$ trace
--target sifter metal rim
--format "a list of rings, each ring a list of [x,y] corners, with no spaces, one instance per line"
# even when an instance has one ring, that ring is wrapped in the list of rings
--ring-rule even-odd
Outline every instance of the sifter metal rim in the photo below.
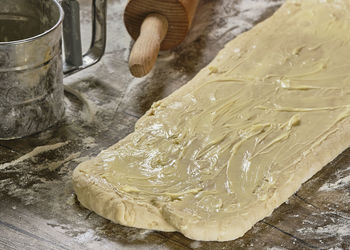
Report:
[[[49,29],[44,32],[32,37],[20,40],[13,41],[7,42],[0,42],[0,46],[3,45],[15,45],[20,44],[27,43],[31,42],[48,34],[55,30],[63,21],[64,17],[64,12],[62,7],[58,2],[57,0],[52,0],[58,8],[59,10],[59,19],[55,25]]]

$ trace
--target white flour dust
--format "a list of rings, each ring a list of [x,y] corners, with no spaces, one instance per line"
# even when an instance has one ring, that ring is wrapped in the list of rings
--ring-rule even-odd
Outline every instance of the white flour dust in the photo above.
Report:
[[[330,224],[322,226],[319,226],[315,228],[313,227],[307,227],[296,230],[300,233],[304,234],[304,235],[309,233],[312,234],[319,234],[325,236],[334,236],[340,239],[350,236],[350,226],[348,221],[346,220],[340,220],[335,224]]]
[[[347,185],[350,189],[350,167],[348,167],[348,168],[337,173],[337,181],[333,183],[330,183],[328,182],[322,185],[319,189],[319,191],[323,191],[327,192],[329,191],[333,191],[337,189],[342,189],[346,187]]]
[[[220,22],[221,25],[217,27],[215,33],[214,31],[212,39],[217,40],[224,38],[224,40],[231,39],[241,33],[253,27],[256,23],[260,21],[264,18],[266,14],[266,10],[272,10],[280,6],[285,0],[270,1],[272,0],[241,0],[239,1],[232,1],[232,3],[227,6],[227,4],[223,4],[216,6],[216,12],[222,13],[220,18],[222,19]],[[229,10],[229,7],[237,11],[232,14],[232,10]]]
[[[316,230],[315,229],[316,233],[325,234],[336,234],[340,236],[350,236],[350,224],[348,223],[344,223],[346,224],[328,225],[324,227],[318,227]]]
[[[68,140],[67,142],[63,142],[50,145],[40,146],[35,148],[30,152],[24,155],[17,159],[10,162],[6,163],[0,165],[0,170],[4,169],[10,166],[13,166],[19,163],[32,158],[40,154],[45,152],[54,150],[64,146],[68,144],[69,142]]]
[[[201,242],[197,241],[195,241],[191,243],[190,246],[192,249],[196,249],[201,247]]]
[[[54,171],[60,167],[64,164],[70,162],[70,161],[79,157],[81,153],[79,152],[71,154],[69,156],[65,157],[65,159],[60,161],[48,162],[47,164],[43,165],[37,169],[41,170],[44,169],[49,169],[50,171]]]
[[[95,235],[95,232],[93,230],[89,229],[84,233],[80,234],[79,235],[75,237],[75,240],[80,243],[84,243],[96,240],[99,240],[99,237]]]

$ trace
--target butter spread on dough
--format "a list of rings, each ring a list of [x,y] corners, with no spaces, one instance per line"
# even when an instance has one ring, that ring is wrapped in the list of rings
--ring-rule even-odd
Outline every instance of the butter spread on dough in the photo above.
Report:
[[[274,209],[284,202],[308,179],[350,145],[350,1],[293,0],[288,1],[270,18],[227,44],[208,67],[204,68],[195,78],[167,98],[158,102],[138,121],[134,132],[110,148],[100,153],[98,157],[82,164],[73,172],[74,186],[79,200],[84,206],[113,221],[124,225],[166,231],[179,231],[191,239],[225,241],[240,237],[258,221],[271,214]]]

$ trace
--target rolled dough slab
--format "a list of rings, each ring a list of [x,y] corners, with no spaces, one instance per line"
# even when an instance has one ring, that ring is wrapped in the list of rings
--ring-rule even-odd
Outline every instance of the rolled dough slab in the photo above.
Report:
[[[350,145],[350,2],[345,0],[290,0],[285,3],[272,17],[228,43],[212,62],[187,84],[166,98],[156,103],[137,123],[134,132],[93,159],[78,165],[73,174],[74,188],[78,198],[83,206],[110,220],[123,225],[165,231],[178,231],[195,240],[227,241],[240,237],[257,222],[270,214],[298,190],[300,186]]]

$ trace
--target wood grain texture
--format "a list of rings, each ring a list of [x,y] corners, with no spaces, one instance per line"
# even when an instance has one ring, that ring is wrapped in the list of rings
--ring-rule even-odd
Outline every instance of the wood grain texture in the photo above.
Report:
[[[136,77],[142,77],[149,73],[153,67],[156,61],[160,49],[160,45],[164,39],[167,33],[168,29],[168,22],[166,18],[160,14],[152,13],[147,16],[144,21],[140,29],[140,34],[135,43],[132,49],[129,59],[129,68],[131,73]]]
[[[140,33],[140,28],[146,16],[152,13],[157,13],[166,17],[169,24],[168,32],[160,47],[161,50],[167,50],[176,47],[183,41],[191,26],[192,22],[199,0],[130,0],[125,8],[124,19],[125,25],[129,33],[135,41],[137,39]]]
[[[183,6],[186,11],[188,19],[189,27],[193,24],[192,23],[197,7],[199,3],[199,0],[178,0]]]

